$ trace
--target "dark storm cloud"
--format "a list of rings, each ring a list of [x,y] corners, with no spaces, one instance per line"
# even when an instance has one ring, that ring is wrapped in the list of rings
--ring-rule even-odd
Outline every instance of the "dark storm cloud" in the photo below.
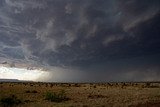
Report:
[[[32,62],[47,66],[58,67],[69,67],[87,72],[86,79],[91,78],[99,80],[102,75],[106,75],[109,73],[113,75],[120,74],[124,75],[130,72],[136,74],[141,71],[143,76],[145,70],[145,66],[150,65],[153,70],[150,71],[160,76],[158,72],[159,68],[154,67],[152,63],[160,64],[160,62],[156,62],[154,59],[160,59],[159,53],[160,43],[159,31],[160,27],[160,1],[156,0],[152,1],[148,0],[130,0],[126,1],[110,0],[41,0],[0,0],[0,56],[5,58],[14,60],[19,59],[28,62]],[[137,61],[132,61],[132,58],[138,58],[145,58],[151,62],[147,63],[134,63]],[[119,61],[123,62],[126,58],[129,61],[122,65],[120,64],[122,63],[114,64]],[[134,65],[127,69],[127,63]],[[122,67],[118,70],[113,68],[120,66]],[[140,66],[138,70],[133,69],[138,66]],[[103,80],[112,80],[104,77]],[[152,56],[153,60],[149,60]],[[121,69],[124,73],[120,72]],[[155,54],[157,57],[153,57]]]

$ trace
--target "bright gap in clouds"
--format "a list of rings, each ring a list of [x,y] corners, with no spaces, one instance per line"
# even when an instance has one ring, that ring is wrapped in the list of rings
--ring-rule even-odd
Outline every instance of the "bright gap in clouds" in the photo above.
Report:
[[[24,68],[19,68],[5,67],[1,66],[3,67],[0,67],[0,79],[13,79],[24,80],[39,81],[41,81],[38,79],[43,78],[44,78],[50,74],[46,71],[38,70],[39,69],[32,70],[28,70]]]

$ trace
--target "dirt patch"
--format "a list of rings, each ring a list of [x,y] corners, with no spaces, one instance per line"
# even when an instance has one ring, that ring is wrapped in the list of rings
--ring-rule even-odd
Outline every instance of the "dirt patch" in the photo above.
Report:
[[[148,102],[144,104],[133,105],[129,107],[160,107],[160,101],[158,102]]]

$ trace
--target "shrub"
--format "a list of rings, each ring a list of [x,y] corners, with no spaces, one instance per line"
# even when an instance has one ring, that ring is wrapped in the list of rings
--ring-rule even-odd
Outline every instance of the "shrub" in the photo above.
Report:
[[[30,90],[26,90],[25,93],[30,93]]]
[[[148,88],[151,86],[151,83],[147,82],[146,84],[145,82],[145,87]]]
[[[32,91],[30,92],[32,93],[39,93],[35,90],[34,90]]]
[[[51,93],[53,92],[47,92],[45,95],[45,99],[53,102],[60,102],[69,100],[70,99],[66,97],[66,94],[64,90],[61,91],[57,93],[55,92]]]
[[[10,96],[3,98],[2,97],[0,101],[1,103],[4,107],[6,107],[16,105],[21,103],[23,102],[14,95],[10,95]]]
[[[39,93],[35,90],[31,90],[33,91],[27,90],[26,89],[25,93]]]

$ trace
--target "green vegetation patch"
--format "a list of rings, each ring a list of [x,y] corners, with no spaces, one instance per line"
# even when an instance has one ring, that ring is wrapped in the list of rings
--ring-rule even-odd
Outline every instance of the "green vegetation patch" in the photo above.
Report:
[[[22,103],[23,102],[14,95],[11,95],[0,99],[1,106],[2,105],[5,107],[10,106],[17,105]]]
[[[69,99],[66,95],[65,91],[63,90],[59,91],[61,92],[46,92],[45,96],[45,100],[47,100],[53,102],[59,102],[68,101]]]

